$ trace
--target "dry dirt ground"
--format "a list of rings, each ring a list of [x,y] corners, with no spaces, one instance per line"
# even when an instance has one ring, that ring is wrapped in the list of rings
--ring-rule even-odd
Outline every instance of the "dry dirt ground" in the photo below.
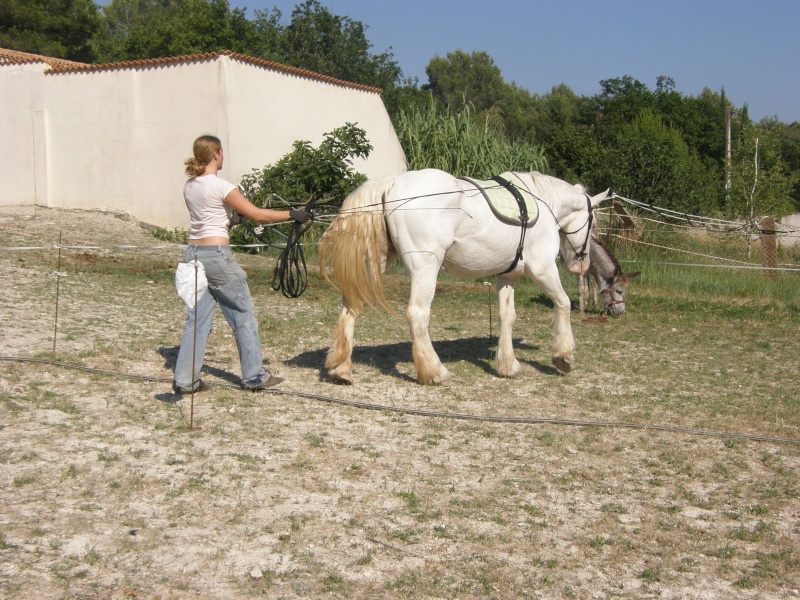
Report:
[[[403,314],[366,318],[366,338],[356,350],[356,385],[335,387],[320,376],[329,333],[337,314],[337,298],[317,285],[296,301],[269,290],[271,269],[264,258],[244,255],[240,261],[251,276],[268,369],[286,379],[279,392],[252,394],[237,389],[238,365],[231,332],[219,315],[210,341],[204,377],[214,388],[192,398],[172,395],[169,382],[185,311],[170,282],[183,247],[160,242],[124,215],[26,208],[0,209],[3,247],[0,262],[0,598],[110,598],[175,599],[324,598],[800,598],[800,448],[796,443],[632,428],[458,419],[455,414],[613,422],[647,422],[723,431],[743,429],[776,438],[800,439],[797,426],[780,424],[780,412],[797,390],[797,331],[775,331],[791,356],[776,353],[770,368],[736,379],[735,351],[726,340],[708,341],[702,349],[676,323],[649,322],[650,329],[664,328],[664,343],[643,343],[631,319],[602,324],[573,320],[580,351],[577,370],[564,378],[548,367],[549,309],[532,303],[520,308],[518,348],[525,367],[520,381],[499,380],[476,354],[489,352],[484,314],[458,314],[435,331],[455,383],[442,389],[416,386]],[[749,407],[745,422],[725,413],[727,401]],[[102,248],[63,249],[60,263],[54,242]],[[617,368],[593,366],[601,351]],[[685,344],[685,355],[675,355],[669,343]],[[449,412],[444,418],[404,410]],[[772,352],[755,343],[747,352]],[[381,405],[383,410],[335,401]]]

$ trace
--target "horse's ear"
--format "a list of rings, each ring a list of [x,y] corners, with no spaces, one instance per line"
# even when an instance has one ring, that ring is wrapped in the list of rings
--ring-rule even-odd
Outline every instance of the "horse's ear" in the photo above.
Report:
[[[610,187],[608,189],[601,193],[591,197],[590,202],[592,207],[595,207],[602,202],[610,198]]]

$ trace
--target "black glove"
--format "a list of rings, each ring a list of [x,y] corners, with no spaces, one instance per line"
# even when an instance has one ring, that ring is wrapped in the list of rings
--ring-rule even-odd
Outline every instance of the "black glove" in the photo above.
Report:
[[[290,219],[299,223],[305,223],[308,221],[313,219],[313,215],[304,209],[290,209]]]
[[[230,217],[228,221],[228,228],[231,228],[242,223],[246,217],[239,213],[233,212]]]

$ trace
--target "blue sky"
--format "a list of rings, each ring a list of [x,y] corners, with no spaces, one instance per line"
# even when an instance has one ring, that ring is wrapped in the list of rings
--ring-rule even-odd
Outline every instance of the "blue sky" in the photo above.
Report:
[[[492,58],[506,80],[537,94],[548,93],[553,86],[564,83],[579,95],[596,95],[600,90],[599,81],[630,75],[654,90],[658,76],[670,76],[683,95],[699,95],[705,87],[724,92],[737,108],[747,103],[753,121],[772,115],[787,123],[800,121],[800,0],[545,0],[319,0],[331,13],[363,23],[374,54],[390,50],[405,74],[426,84],[425,68],[432,57],[460,50],[468,53],[485,50]],[[253,0],[229,0],[232,7],[263,10],[278,8],[283,14],[282,24],[289,24],[292,9],[301,1]]]

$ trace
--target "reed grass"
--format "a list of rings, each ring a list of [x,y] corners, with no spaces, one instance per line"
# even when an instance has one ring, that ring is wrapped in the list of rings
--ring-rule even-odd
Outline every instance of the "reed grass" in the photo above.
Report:
[[[547,165],[542,148],[533,144],[521,141],[511,143],[505,139],[501,129],[493,121],[490,113],[480,115],[469,105],[454,113],[441,108],[432,98],[426,107],[400,113],[394,126],[406,154],[409,170],[435,168],[460,176],[466,176],[486,179],[508,170],[525,171],[546,171]]]

